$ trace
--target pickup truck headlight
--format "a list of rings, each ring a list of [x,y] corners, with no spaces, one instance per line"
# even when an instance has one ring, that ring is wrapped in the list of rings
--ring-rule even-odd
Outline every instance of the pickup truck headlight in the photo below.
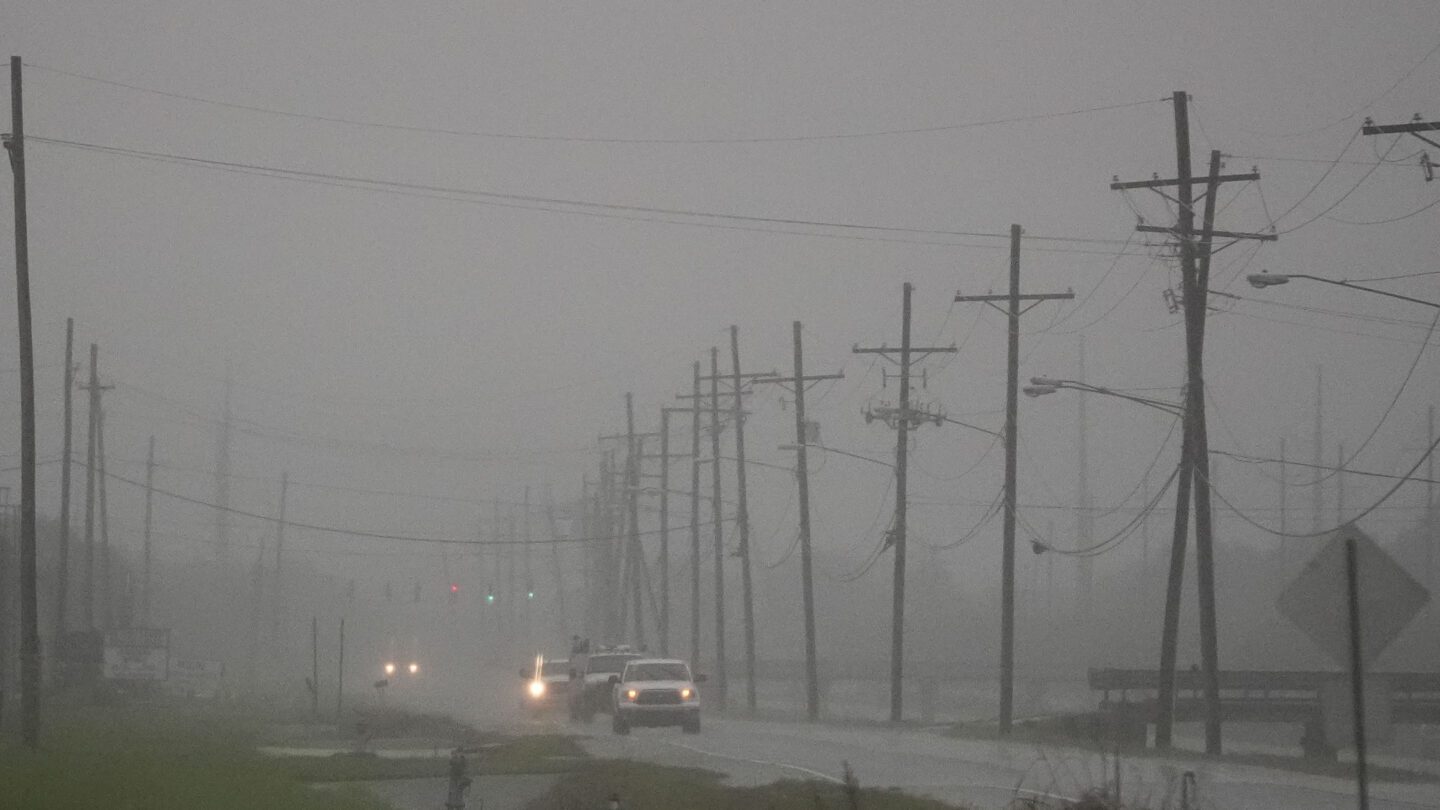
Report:
[[[537,680],[531,682],[529,686],[529,692],[532,697],[539,698],[546,692],[546,684],[542,681]]]
[[[682,688],[680,691],[680,695],[683,700],[688,700],[692,698],[694,694],[693,689],[689,688]]]
[[[638,691],[635,689],[629,689],[626,694],[628,699],[633,702],[638,698]]]

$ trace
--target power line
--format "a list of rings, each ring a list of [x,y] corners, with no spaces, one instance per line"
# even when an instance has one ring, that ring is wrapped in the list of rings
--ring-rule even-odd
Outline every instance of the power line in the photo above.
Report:
[[[542,539],[527,541],[522,539],[504,540],[462,540],[458,539],[395,534],[314,524],[285,519],[286,527],[377,540],[463,546],[501,546],[522,545],[528,542],[538,545],[600,542],[629,539],[635,532],[622,535],[597,536]],[[278,517],[220,505],[152,486],[150,491],[178,500],[203,507],[278,524]],[[145,484],[106,470],[105,476],[144,490]],[[658,534],[660,530],[645,530],[637,533],[643,535]],[[713,525],[712,521],[701,525]]]
[[[1355,523],[1378,509],[1407,483],[1416,479],[1412,477],[1440,445],[1440,438],[1433,442],[1404,476],[1379,499],[1348,520],[1344,525]],[[1211,485],[1212,491],[1235,515],[1256,528],[1275,536],[1300,539],[1311,539],[1329,535],[1345,526],[1335,526],[1322,531],[1303,533],[1284,532],[1265,526],[1243,512]]]
[[[950,230],[823,221],[611,203],[489,191],[302,170],[125,148],[54,138],[30,136],[34,142],[101,153],[292,181],[506,208],[674,225],[829,238],[842,238],[989,249],[995,246],[875,236],[859,236],[783,230],[758,225],[798,226],[908,235],[1002,239],[1009,235],[996,232]],[[1122,244],[1121,240],[1043,235],[1024,235],[1031,241],[1085,244]],[[686,217],[744,223],[750,226],[658,219],[656,217]],[[1094,251],[1035,247],[1036,251],[1112,255],[1111,251]]]
[[[864,131],[782,136],[716,137],[701,138],[611,137],[572,135],[549,135],[496,131],[470,130],[401,124],[310,113],[218,100],[195,95],[174,92],[28,63],[28,66],[47,72],[96,83],[169,98],[237,110],[289,118],[401,132],[493,139],[545,142],[648,145],[712,145],[781,143],[857,139],[936,133],[1043,120],[1123,109],[1168,101],[1167,98],[1093,106],[1058,112],[1034,114],[954,124]]]

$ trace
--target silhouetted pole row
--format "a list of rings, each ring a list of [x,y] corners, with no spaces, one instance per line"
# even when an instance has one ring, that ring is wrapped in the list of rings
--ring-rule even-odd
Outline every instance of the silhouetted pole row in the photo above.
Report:
[[[72,435],[74,375],[75,369],[73,357],[74,318],[67,318],[63,397],[63,438],[61,468],[61,495],[57,552],[57,565],[53,645],[61,645],[68,632],[68,608],[71,475],[73,459]],[[52,681],[56,673],[56,668],[52,666]]]

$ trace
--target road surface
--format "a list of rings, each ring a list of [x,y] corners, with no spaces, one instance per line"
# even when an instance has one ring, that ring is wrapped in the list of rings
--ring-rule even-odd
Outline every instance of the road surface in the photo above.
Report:
[[[669,765],[699,767],[727,773],[732,783],[750,785],[785,779],[839,780],[847,761],[863,786],[890,788],[983,808],[1003,808],[1014,796],[1074,796],[1087,788],[1113,781],[1113,759],[1078,749],[954,739],[916,728],[848,727],[706,717],[702,735],[684,735],[677,729],[637,729],[625,737],[613,735],[604,716],[590,726],[572,727],[553,720],[516,721],[515,728],[536,731],[580,730],[591,736],[583,742],[592,756],[627,758]],[[1346,780],[1245,765],[1134,759],[1121,760],[1122,797],[1127,804],[1176,805],[1183,772],[1194,771],[1202,807],[1325,810],[1355,807],[1354,785]],[[1377,810],[1410,810],[1440,807],[1440,784],[1372,784],[1371,807]]]

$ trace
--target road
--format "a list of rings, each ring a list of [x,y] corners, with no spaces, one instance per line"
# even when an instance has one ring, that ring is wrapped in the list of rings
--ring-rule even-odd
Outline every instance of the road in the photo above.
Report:
[[[1113,780],[1113,760],[1079,749],[952,739],[916,728],[849,727],[706,717],[702,735],[690,736],[673,729],[636,729],[627,737],[612,735],[603,717],[584,729],[592,736],[584,742],[592,756],[628,758],[669,765],[699,767],[725,772],[734,784],[761,784],[781,779],[840,779],[845,761],[849,763],[863,786],[891,788],[982,808],[1003,808],[1014,796],[1075,796],[1086,788]],[[1350,781],[1245,765],[1126,758],[1121,765],[1122,790],[1126,803],[1175,806],[1182,775],[1187,770],[1194,771],[1203,807],[1323,810],[1355,807],[1354,789]],[[1377,810],[1409,810],[1440,807],[1440,789],[1434,784],[1386,784],[1373,785],[1371,807]],[[552,732],[568,727],[553,721],[530,721],[517,727]]]

